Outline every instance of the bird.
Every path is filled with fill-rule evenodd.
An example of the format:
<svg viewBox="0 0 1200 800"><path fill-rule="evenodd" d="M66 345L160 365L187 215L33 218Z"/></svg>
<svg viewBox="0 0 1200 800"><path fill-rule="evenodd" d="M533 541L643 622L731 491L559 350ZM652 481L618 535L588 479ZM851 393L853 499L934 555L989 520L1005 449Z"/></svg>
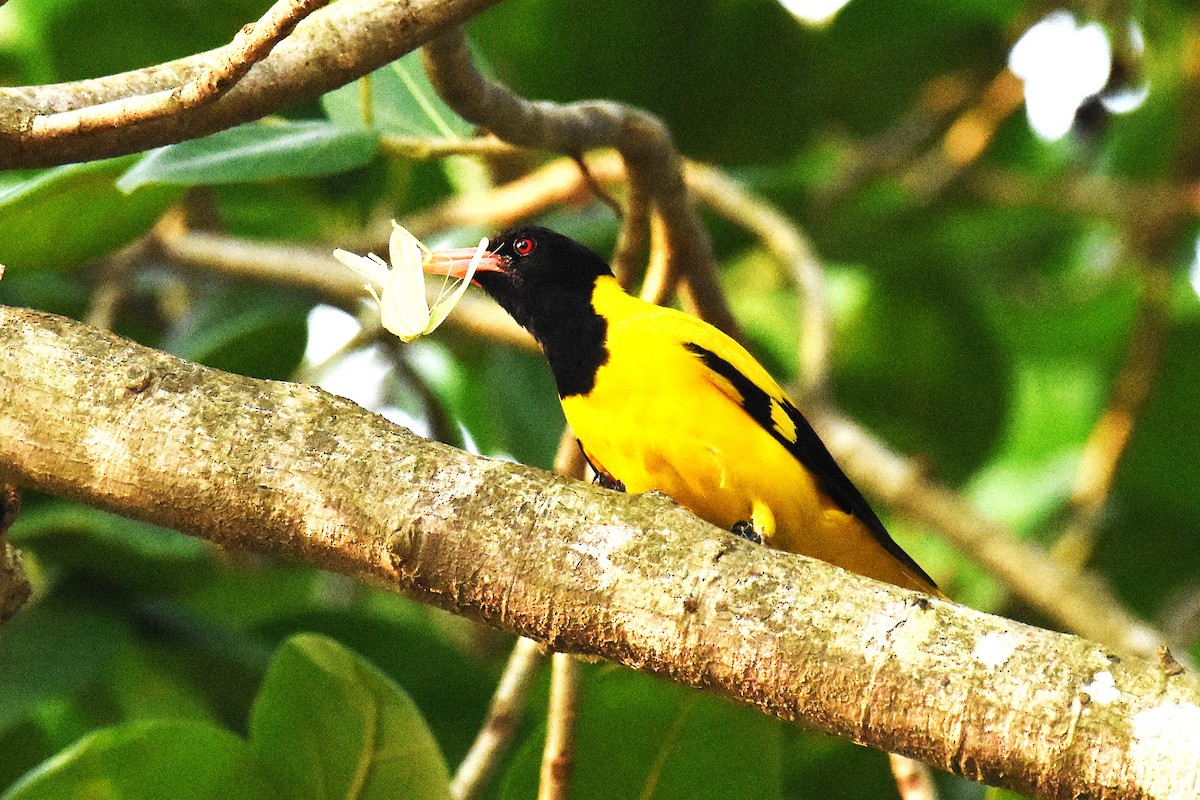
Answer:
<svg viewBox="0 0 1200 800"><path fill-rule="evenodd" d="M753 542L813 557L899 587L941 596L933 579L892 539L882 522L781 387L741 344L708 323L682 311L649 303L625 292L605 260L583 244L545 227L523 224L495 236L471 279L537 340L552 373L565 417L600 485L633 493L659 490L701 518ZM466 250L433 252L424 267L427 272L463 277Z"/></svg>

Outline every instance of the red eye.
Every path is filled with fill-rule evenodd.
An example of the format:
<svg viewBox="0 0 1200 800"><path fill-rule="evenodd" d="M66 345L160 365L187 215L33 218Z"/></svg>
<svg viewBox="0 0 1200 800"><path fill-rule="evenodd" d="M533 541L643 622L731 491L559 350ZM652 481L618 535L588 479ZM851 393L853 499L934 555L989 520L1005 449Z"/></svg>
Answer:
<svg viewBox="0 0 1200 800"><path fill-rule="evenodd" d="M536 246L536 241L529 237L522 237L513 241L512 247L515 253L521 256L527 256L535 250Z"/></svg>

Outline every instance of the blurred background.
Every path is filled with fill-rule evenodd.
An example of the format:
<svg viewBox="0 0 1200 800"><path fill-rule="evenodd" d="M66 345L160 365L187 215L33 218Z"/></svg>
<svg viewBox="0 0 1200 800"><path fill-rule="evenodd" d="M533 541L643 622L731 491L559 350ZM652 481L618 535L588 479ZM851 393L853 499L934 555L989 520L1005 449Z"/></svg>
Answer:
<svg viewBox="0 0 1200 800"><path fill-rule="evenodd" d="M974 503L1073 567L1095 569L1130 609L1200 656L1200 275L1195 218L1200 174L1200 27L1193 3L852 0L847 4L730 0L691 2L507 0L470 22L469 35L484 68L528 98L570 101L603 96L647 109L667 122L686 158L713 165L792 219L821 261L834 320L831 393L845 413ZM456 316L436 334L406 346L382 337L331 250L386 253L387 220L409 220L428 245L469 245L494 229L443 212L455 198L487 197L493 186L535 172L558 154L426 158L413 142L470 136L471 130L435 100L412 56L282 117L151 153L80 165L0 173L0 302L62 313L211 366L257 377L313 382L455 446L550 468L564 424L551 380L537 353L490 337ZM36 598L0 633L0 790L76 743L155 720L181 720L245 735L256 695L278 644L299 631L325 633L365 657L408 692L452 769L475 736L511 642L508 638L348 579L244 554L50 497L27 495L11 539L24 551ZM886 756L620 669L587 666L574 797L896 798ZM12 0L0 9L0 85L69 81L134 69L220 45L270 5L264 0ZM755 234L704 208L728 298L757 355L784 384L797 381L799 309L791 275ZM896 537L953 598L981 609L1048 625L939 534L878 508ZM491 797L534 797L543 730L544 687L539 688ZM609 254L619 225L605 204L577 197L540 208L536 218ZM264 258L256 271L228 255L247 241L274 248L303 244L314 269L299 282ZM984 787L939 775L943 798L982 798ZM50 797L26 786L0 798Z"/></svg>

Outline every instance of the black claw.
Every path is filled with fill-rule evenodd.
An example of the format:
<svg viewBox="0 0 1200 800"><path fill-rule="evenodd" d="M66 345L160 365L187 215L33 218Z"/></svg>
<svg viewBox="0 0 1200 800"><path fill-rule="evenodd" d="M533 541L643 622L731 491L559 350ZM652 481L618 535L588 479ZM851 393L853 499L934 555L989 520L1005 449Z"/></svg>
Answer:
<svg viewBox="0 0 1200 800"><path fill-rule="evenodd" d="M593 479L593 483L607 489L620 492L625 492L626 488L623 482L606 472L596 471Z"/></svg>
<svg viewBox="0 0 1200 800"><path fill-rule="evenodd" d="M587 463L592 468L594 475L592 483L607 489L620 492L626 492L626 488L622 481L602 469L598 468L591 460L584 449L581 442L577 439L577 444Z"/></svg>
<svg viewBox="0 0 1200 800"><path fill-rule="evenodd" d="M754 527L752 521L743 520L735 523L731 529L732 533L753 543L758 544L762 544L762 536Z"/></svg>

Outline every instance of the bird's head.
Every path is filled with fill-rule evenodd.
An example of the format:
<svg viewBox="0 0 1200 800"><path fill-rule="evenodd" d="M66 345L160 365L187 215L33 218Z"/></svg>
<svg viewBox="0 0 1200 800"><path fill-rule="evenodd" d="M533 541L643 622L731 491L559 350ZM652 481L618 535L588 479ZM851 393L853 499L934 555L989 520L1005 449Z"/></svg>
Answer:
<svg viewBox="0 0 1200 800"><path fill-rule="evenodd" d="M508 229L491 241L488 252L474 274L473 280L491 296L520 324L540 339L540 334L553 319L574 311L580 304L589 305L596 278L613 273L605 260L580 243L544 227L527 225ZM436 251L424 267L428 272L462 277L465 273L459 251Z"/></svg>

